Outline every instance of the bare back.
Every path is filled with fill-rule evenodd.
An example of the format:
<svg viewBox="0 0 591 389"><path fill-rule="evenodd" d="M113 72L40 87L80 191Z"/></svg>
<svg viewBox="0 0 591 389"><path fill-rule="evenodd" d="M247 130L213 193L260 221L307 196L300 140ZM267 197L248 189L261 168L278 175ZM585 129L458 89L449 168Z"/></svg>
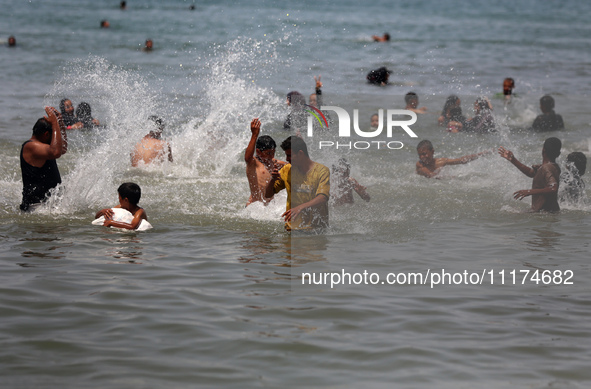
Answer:
<svg viewBox="0 0 591 389"><path fill-rule="evenodd" d="M162 140L153 138L148 135L141 140L135 147L134 151L132 154L132 166L137 167L142 160L144 164L148 164L154 161L163 161L167 155L170 161L170 151L168 143Z"/></svg>
<svg viewBox="0 0 591 389"><path fill-rule="evenodd" d="M559 186L560 169L556 163L549 162L535 167L536 171L532 184L532 189L543 189L554 185ZM538 212L536 211L558 212L560 209L558 202L558 197L557 195L558 191L551 194L542 194L532 195L532 210Z"/></svg>

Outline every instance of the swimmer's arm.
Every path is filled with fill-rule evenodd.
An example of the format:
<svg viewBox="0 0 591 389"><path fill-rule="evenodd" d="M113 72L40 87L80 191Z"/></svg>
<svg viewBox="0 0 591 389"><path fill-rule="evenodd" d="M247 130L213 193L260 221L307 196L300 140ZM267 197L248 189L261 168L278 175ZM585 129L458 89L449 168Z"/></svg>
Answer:
<svg viewBox="0 0 591 389"><path fill-rule="evenodd" d="M283 213L282 216L286 222L290 221L298 216L299 213L308 208L318 206L327 202L328 198L324 193L319 194L313 199L296 207L290 209Z"/></svg>
<svg viewBox="0 0 591 389"><path fill-rule="evenodd" d="M134 230L138 228L142 220L143 219L147 220L147 216L143 208L140 208L134 215L134 217L131 223L118 222L108 219L106 219L103 225L109 227L123 228L127 229Z"/></svg>
<svg viewBox="0 0 591 389"><path fill-rule="evenodd" d="M255 161L254 157L256 149L256 142L258 138L260 131L261 124L260 119L256 118L252 120L250 128L252 133L251 138L245 152L245 163L249 164Z"/></svg>
<svg viewBox="0 0 591 389"><path fill-rule="evenodd" d="M167 143L168 151L168 160L169 162L173 162L173 159L172 152L170 144Z"/></svg>
<svg viewBox="0 0 591 389"><path fill-rule="evenodd" d="M499 154L504 158L508 160L515 166L523 173L529 177L534 177L537 169L527 166L523 164L514 157L513 153L509 150L504 149L501 145L498 150Z"/></svg>
<svg viewBox="0 0 591 389"><path fill-rule="evenodd" d="M553 183L545 188L537 189L521 190L514 193L513 197L517 200L521 200L525 197L535 195L544 195L553 194L557 192L558 190L558 185L555 183ZM534 209L534 211L538 211L536 210Z"/></svg>
<svg viewBox="0 0 591 389"><path fill-rule="evenodd" d="M109 208L103 209L97 212L95 216L95 219L100 217L103 216L111 218L114 214L114 213L112 210L112 208L121 208L121 207L120 203L119 205Z"/></svg>
<svg viewBox="0 0 591 389"><path fill-rule="evenodd" d="M474 154L468 155L459 158L453 159L443 158L441 159L445 162L443 166L448 165L466 164L467 163L477 159L482 155L492 153L488 150L485 150L485 151Z"/></svg>
<svg viewBox="0 0 591 389"><path fill-rule="evenodd" d="M276 191L275 190L275 183L282 180L279 171L279 170L278 166L274 167L271 173L271 178L268 182L265 188L264 194L267 199L271 199L274 195ZM278 190L285 188L284 182L283 185L280 185L282 188Z"/></svg>
<svg viewBox="0 0 591 389"><path fill-rule="evenodd" d="M52 136L51 143L47 144L39 142L30 142L25 145L24 154L28 162L36 161L44 163L47 160L53 160L58 158L67 151L67 138L64 143L64 135L62 130L61 119L61 115L52 107L45 107L47 115L45 118L52 126Z"/></svg>
<svg viewBox="0 0 591 389"><path fill-rule="evenodd" d="M364 200L368 203L371 199L370 195L366 192L366 187L363 186L358 183L354 178L349 178L350 182L353 184L353 188L358 195Z"/></svg>

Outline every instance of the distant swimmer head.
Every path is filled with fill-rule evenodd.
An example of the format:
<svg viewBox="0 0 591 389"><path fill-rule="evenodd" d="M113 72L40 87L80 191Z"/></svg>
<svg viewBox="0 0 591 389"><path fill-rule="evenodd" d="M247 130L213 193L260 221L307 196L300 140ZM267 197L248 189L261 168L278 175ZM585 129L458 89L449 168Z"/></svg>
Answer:
<svg viewBox="0 0 591 389"><path fill-rule="evenodd" d="M108 28L110 27L110 23L106 19L101 21L100 26L102 28Z"/></svg>
<svg viewBox="0 0 591 389"><path fill-rule="evenodd" d="M370 122L370 126L373 128L378 128L379 124L379 115L376 113L371 116Z"/></svg>
<svg viewBox="0 0 591 389"><path fill-rule="evenodd" d="M543 151L550 160L553 161L560 155L562 143L561 143L560 139L559 139L555 137L551 137L551 138L546 139L543 146Z"/></svg>
<svg viewBox="0 0 591 389"><path fill-rule="evenodd" d="M421 140L417 146L417 154L418 152L419 159L422 163L426 165L430 165L433 161L434 149L432 143L428 140Z"/></svg>
<svg viewBox="0 0 591 389"><path fill-rule="evenodd" d="M369 83L379 85L386 85L388 82L389 76L391 72L390 70L389 70L385 67L380 67L380 68L373 70L370 71L366 77Z"/></svg>
<svg viewBox="0 0 591 389"><path fill-rule="evenodd" d="M91 120L92 118L91 108L89 104L85 102L81 102L76 109L76 115L80 121L84 122L86 120Z"/></svg>
<svg viewBox="0 0 591 389"><path fill-rule="evenodd" d="M63 114L73 115L74 111L74 107L70 99L66 98L65 98L60 101L59 108L60 106L60 112Z"/></svg>
<svg viewBox="0 0 591 389"><path fill-rule="evenodd" d="M141 188L136 184L132 182L128 182L120 185L118 189L118 193L122 199L127 199L132 205L136 205L139 203L141 196Z"/></svg>
<svg viewBox="0 0 591 389"><path fill-rule="evenodd" d="M419 103L418 95L414 92L410 91L412 92L408 92L405 96L405 101L407 105L413 108L417 108L417 107Z"/></svg>
<svg viewBox="0 0 591 389"><path fill-rule="evenodd" d="M8 46L11 47L15 47L16 45L16 41L15 37L11 35L8 39Z"/></svg>
<svg viewBox="0 0 591 389"><path fill-rule="evenodd" d="M148 117L148 120L155 124L158 131L161 132L164 130L165 126L163 119L159 117L156 115L152 115Z"/></svg>
<svg viewBox="0 0 591 389"><path fill-rule="evenodd" d="M552 111L553 110L555 106L555 102L553 98L549 95L544 95L540 100L540 108L543 113L547 113Z"/></svg>
<svg viewBox="0 0 591 389"><path fill-rule="evenodd" d="M584 175L586 170L587 159L585 155L581 152L573 152L568 155L566 159L567 163L567 167L570 166L572 171L572 166L576 167L577 172L580 176Z"/></svg>
<svg viewBox="0 0 591 389"><path fill-rule="evenodd" d="M478 112L486 110L491 110L491 107L489 101L484 97L480 97L475 101L474 106L475 110Z"/></svg>
<svg viewBox="0 0 591 389"><path fill-rule="evenodd" d="M145 51L149 51L153 50L153 41L151 39L147 39L145 42L145 46L144 49Z"/></svg>
<svg viewBox="0 0 591 389"><path fill-rule="evenodd" d="M503 82L503 91L504 95L511 95L512 93L513 88L514 90L515 84L513 78L506 78Z"/></svg>
<svg viewBox="0 0 591 389"><path fill-rule="evenodd" d="M335 174L341 175L347 177L350 175L350 165L346 159L341 157L336 165L332 165L332 169Z"/></svg>
<svg viewBox="0 0 591 389"><path fill-rule="evenodd" d="M287 103L288 105L292 105L298 107L302 107L306 104L304 96L299 92L295 91L292 91L287 94Z"/></svg>

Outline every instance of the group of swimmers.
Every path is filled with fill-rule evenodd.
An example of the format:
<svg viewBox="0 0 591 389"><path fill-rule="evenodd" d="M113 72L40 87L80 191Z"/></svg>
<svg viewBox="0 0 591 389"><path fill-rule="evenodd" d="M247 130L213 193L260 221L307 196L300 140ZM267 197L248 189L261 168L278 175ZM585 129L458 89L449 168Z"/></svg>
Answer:
<svg viewBox="0 0 591 389"><path fill-rule="evenodd" d="M513 193L514 198L520 200L528 196L532 196L532 205L530 211L535 212L543 211L550 212L556 212L560 210L559 201L574 203L583 198L585 186L581 176L585 173L587 160L585 155L580 152L572 152L567 156L566 167L566 172L561 174L561 170L556 161L561 152L562 143L557 137L550 137L545 140L542 149L542 163L538 165L527 166L516 159L513 153L502 146L498 148L499 155L509 161L523 173L529 177L533 178L532 188L528 190L520 190ZM434 158L434 148L430 140L423 140L416 146L419 160L416 164L416 173L429 178L437 177L444 166L450 165L465 164L491 152L486 151L453 159L447 158ZM561 184L563 188L559 199L559 189Z"/></svg>
<svg viewBox="0 0 591 389"><path fill-rule="evenodd" d="M84 102L79 103L78 107L74 111L74 106L71 100L67 98L61 100L59 105L61 114L61 119L68 130L77 129L91 129L100 125L99 120L92 117L92 111L90 106L88 103Z"/></svg>

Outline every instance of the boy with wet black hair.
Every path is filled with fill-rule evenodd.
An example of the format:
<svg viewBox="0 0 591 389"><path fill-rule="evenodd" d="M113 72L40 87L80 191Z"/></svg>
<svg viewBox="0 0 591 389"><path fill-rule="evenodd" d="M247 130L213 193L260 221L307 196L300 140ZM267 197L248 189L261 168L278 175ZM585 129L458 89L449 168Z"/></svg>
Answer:
<svg viewBox="0 0 591 389"><path fill-rule="evenodd" d="M575 203L584 197L585 188L585 184L581 177L585 173L587 160L586 156L581 152L572 152L567 156L566 163L566 171L561 174L560 177L561 190L559 196L561 202L566 202Z"/></svg>
<svg viewBox="0 0 591 389"><path fill-rule="evenodd" d="M558 193L560 178L560 169L555 160L560 154L561 146L561 142L558 138L550 137L544 143L542 153L543 160L541 165L534 165L530 167L523 164L515 158L512 152L501 147L498 150L500 156L508 160L527 176L533 178L531 190L519 190L512 195L515 199L520 200L527 196L532 196L532 206L530 210L532 212L546 211L547 212L558 212L560 209L558 202Z"/></svg>
<svg viewBox="0 0 591 389"><path fill-rule="evenodd" d="M562 117L554 112L555 102L553 98L549 95L544 95L540 100L540 107L542 114L536 117L532 125L532 129L535 131L553 131L560 130L564 129L564 123Z"/></svg>
<svg viewBox="0 0 591 389"><path fill-rule="evenodd" d="M490 153L488 150L479 153L468 155L458 158L453 159L447 158L434 158L434 149L432 143L428 140L423 140L417 145L417 149L419 160L416 164L416 173L423 176L430 178L436 177L444 166L450 165L465 164L478 158L482 155Z"/></svg>
<svg viewBox="0 0 591 389"><path fill-rule="evenodd" d="M265 195L265 189L268 183L271 179L271 173L274 168L280 169L287 163L278 160L274 158L275 154L276 144L272 137L265 135L259 137L261 124L260 119L256 118L251 121L251 138L245 152L246 172L251 193L248 201L247 206L256 201L261 201L265 204L272 200L272 195L269 199Z"/></svg>
<svg viewBox="0 0 591 389"><path fill-rule="evenodd" d="M112 209L108 208L101 210L96 213L95 219L104 216L105 220L103 225L107 227L113 227L134 230L138 228L142 220L147 220L147 215L143 208L139 207L138 204L141 197L141 188L136 183L128 182L120 185L118 189L119 201L119 205L112 208L122 208L130 212L133 216L131 223L127 223L113 220L114 213Z"/></svg>
<svg viewBox="0 0 591 389"><path fill-rule="evenodd" d="M418 114L423 114L427 111L426 107L424 107L418 108L419 100L418 95L414 92L408 92L405 96L405 101L406 105L405 109L408 110L412 111Z"/></svg>

